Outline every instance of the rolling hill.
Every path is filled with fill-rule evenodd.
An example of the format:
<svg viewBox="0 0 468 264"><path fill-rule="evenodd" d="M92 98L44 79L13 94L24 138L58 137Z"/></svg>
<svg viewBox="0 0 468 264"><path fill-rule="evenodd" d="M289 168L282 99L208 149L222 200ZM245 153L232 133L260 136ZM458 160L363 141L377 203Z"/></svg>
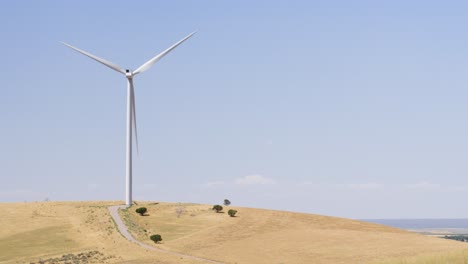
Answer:
<svg viewBox="0 0 468 264"><path fill-rule="evenodd" d="M340 218L309 214L297 213L230 206L224 210L231 209L239 210L237 217L230 217L225 213L217 213L208 205L176 203L155 203L147 202L134 206L127 210L121 210L120 214L133 236L144 243L174 252L210 259L225 263L408 263L439 263L438 260L451 263L465 263L464 253L468 256L468 244L444 239L426 236L380 225ZM146 249L127 240L118 232L107 208L122 202L29 202L27 203L0 203L1 216L0 221L0 263L37 263L41 260L58 263L72 262L79 263L205 263L203 261ZM163 243L155 245L148 237L153 234L162 234ZM134 209L142 205L148 208L148 216L139 216Z"/></svg>

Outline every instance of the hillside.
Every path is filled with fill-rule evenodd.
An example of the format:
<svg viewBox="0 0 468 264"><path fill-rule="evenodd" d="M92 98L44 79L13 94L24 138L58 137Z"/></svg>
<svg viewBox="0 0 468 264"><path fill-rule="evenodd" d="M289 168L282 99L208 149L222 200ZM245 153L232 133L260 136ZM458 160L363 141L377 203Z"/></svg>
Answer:
<svg viewBox="0 0 468 264"><path fill-rule="evenodd" d="M152 234L159 233L163 238L163 243L155 246L164 249L227 263L377 263L381 261L395 260L396 263L421 259L436 259L433 255L442 255L444 259L463 254L468 248L468 244L420 235L388 227L346 219L316 215L236 207L228 207L239 211L238 216L233 218L224 213L214 213L209 205L162 203L146 203L138 205L148 207L148 216L139 216L134 211L137 206L120 212L135 237L151 246L155 244L147 238ZM0 263L15 263L36 262L54 258L57 263L67 258L86 258L88 262L95 263L203 263L203 262L165 253L146 250L124 239L118 232L107 210L107 206L119 204L119 202L35 202L33 203L0 203L2 215L0 219ZM176 209L182 213L178 216ZM461 256L460 261L466 261Z"/></svg>

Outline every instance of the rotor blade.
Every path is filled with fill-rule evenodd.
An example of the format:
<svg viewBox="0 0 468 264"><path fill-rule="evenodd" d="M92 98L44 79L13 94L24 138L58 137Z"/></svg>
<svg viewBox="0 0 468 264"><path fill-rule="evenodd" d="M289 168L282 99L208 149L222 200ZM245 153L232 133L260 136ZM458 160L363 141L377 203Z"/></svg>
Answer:
<svg viewBox="0 0 468 264"><path fill-rule="evenodd" d="M133 122L132 123L135 133L134 132L136 145L137 155L139 155L138 138L137 127L136 118L135 101L135 97L133 85L132 83L131 88L132 111L133 119L132 117Z"/></svg>
<svg viewBox="0 0 468 264"><path fill-rule="evenodd" d="M123 74L126 74L126 71L124 70L119 66L113 63L103 59L84 51L70 45L66 43L62 42L61 43L63 44L86 56L87 56L101 63L114 70Z"/></svg>
<svg viewBox="0 0 468 264"><path fill-rule="evenodd" d="M197 31L193 32L184 38L167 49L154 57L142 65L133 72L134 75L145 71L147 70L155 63L160 59L179 45L186 40L196 33L196 32Z"/></svg>

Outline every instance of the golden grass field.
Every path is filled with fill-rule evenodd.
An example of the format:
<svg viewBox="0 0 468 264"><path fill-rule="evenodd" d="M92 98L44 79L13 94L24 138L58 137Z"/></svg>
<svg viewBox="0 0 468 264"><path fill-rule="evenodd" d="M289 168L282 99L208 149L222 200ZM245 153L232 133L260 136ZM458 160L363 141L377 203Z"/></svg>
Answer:
<svg viewBox="0 0 468 264"><path fill-rule="evenodd" d="M207 205L168 203L140 203L120 213L133 235L140 241L167 250L228 263L380 263L384 264L403 263L413 264L452 263L468 263L468 244L434 237L430 237L379 225L346 219L316 215L257 209L230 206L226 209L238 209L238 217L230 217L225 213L216 213ZM128 241L119 234L107 210L107 206L119 204L119 202L30 202L26 203L0 203L1 216L0 221L0 263L27 263L60 257L67 254L82 254L98 251L99 254L87 260L92 263L204 263L202 261L144 249L137 245ZM155 245L148 237L153 234L162 234L163 243ZM148 208L148 216L139 216L134 210L142 205ZM176 211L177 207L184 212L178 217Z"/></svg>

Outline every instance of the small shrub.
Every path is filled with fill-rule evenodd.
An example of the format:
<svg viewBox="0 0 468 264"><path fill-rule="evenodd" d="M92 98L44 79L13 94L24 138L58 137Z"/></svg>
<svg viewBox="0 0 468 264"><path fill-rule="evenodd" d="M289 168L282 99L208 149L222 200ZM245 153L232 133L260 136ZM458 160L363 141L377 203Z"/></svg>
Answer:
<svg viewBox="0 0 468 264"><path fill-rule="evenodd" d="M175 210L175 212L178 218L183 214L184 214L186 210L185 209L184 207L177 207Z"/></svg>
<svg viewBox="0 0 468 264"><path fill-rule="evenodd" d="M150 236L150 239L156 243L157 243L159 242L163 240L162 239L161 235L157 234L155 235Z"/></svg>
<svg viewBox="0 0 468 264"><path fill-rule="evenodd" d="M237 210L230 209L228 212L229 216L234 217L235 217L235 215L237 212Z"/></svg>
<svg viewBox="0 0 468 264"><path fill-rule="evenodd" d="M228 199L224 199L224 204L225 206L229 206L231 203Z"/></svg>
<svg viewBox="0 0 468 264"><path fill-rule="evenodd" d="M136 213L140 214L142 216L147 212L147 208L145 207L141 207L136 209Z"/></svg>
<svg viewBox="0 0 468 264"><path fill-rule="evenodd" d="M214 205L212 209L212 210L216 210L217 214L218 213L223 210L223 207L220 205Z"/></svg>

